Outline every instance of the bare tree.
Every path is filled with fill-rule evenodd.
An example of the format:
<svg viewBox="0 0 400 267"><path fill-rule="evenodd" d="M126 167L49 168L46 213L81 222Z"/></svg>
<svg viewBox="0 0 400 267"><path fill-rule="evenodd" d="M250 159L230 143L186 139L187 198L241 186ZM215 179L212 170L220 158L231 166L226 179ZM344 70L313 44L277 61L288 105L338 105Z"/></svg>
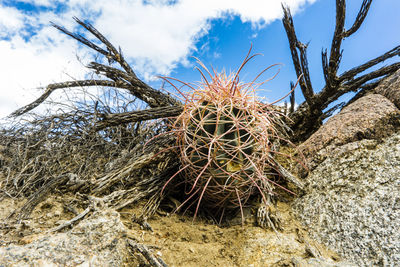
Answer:
<svg viewBox="0 0 400 267"><path fill-rule="evenodd" d="M384 54L338 75L338 71L343 52L341 45L344 39L351 36L359 29L367 15L372 2L372 0L364 0L353 24L347 31L345 28L346 4L346 0L336 0L336 25L328 57L328 49L322 50L322 65L325 84L321 90L315 92L311 82L307 57L307 44L300 42L296 35L293 20L289 8L283 5L284 16L282 20L289 42L294 67L298 78L300 78L299 84L305 101L299 105L297 110L291 112L290 117L292 120L291 127L293 131L293 141L303 141L320 127L323 120L331 115L336 110L344 106L346 103L340 103L331 108L326 110L329 105L345 94L351 92L356 92L355 99L367 91L373 90L378 85L381 80L390 75L400 68L400 62L395 63L370 72L365 74L360 74L365 71L388 59L400 54L400 46L397 46ZM294 103L294 94L292 94L292 100Z"/></svg>

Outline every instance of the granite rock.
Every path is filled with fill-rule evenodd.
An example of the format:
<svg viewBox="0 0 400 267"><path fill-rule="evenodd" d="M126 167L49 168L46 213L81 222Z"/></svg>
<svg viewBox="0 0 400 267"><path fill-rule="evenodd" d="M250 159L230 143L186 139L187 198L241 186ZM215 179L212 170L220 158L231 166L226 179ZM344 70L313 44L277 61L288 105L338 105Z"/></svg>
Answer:
<svg viewBox="0 0 400 267"><path fill-rule="evenodd" d="M392 134L400 128L400 110L396 108L394 104L385 97L378 94L370 94L359 99L343 109L341 112L332 117L316 132L307 140L299 146L299 150L303 153L311 170L326 158L330 156L337 147L349 143L364 139L379 140Z"/></svg>
<svg viewBox="0 0 400 267"><path fill-rule="evenodd" d="M299 219L308 227L310 235L318 241L335 250L346 259L360 266L396 266L400 261L400 133L398 132L382 140L363 140L345 144L331 149L330 156L325 158L315 169L311 171L306 179L306 194L297 200L293 206Z"/></svg>

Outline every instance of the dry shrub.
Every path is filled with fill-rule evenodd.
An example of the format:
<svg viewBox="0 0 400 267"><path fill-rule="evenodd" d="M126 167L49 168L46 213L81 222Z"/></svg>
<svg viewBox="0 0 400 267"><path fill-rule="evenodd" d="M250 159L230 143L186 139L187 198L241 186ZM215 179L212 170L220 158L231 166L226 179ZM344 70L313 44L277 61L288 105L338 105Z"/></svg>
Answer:
<svg viewBox="0 0 400 267"><path fill-rule="evenodd" d="M161 189L163 182L158 186L156 180L164 178L153 174L159 170L157 158L152 158L151 150L157 151L156 145L165 146L162 142L169 143L169 139L154 141L145 149L144 144L153 137L165 131L165 123L161 121L153 121L129 123L116 126L108 127L100 131L95 130L98 113L109 113L120 112L136 108L133 96L121 106L121 93L109 91L101 96L93 96L85 100L63 102L61 106L54 102L48 103L53 109L44 115L33 114L27 115L18 120L8 121L8 125L4 125L0 133L0 197L27 197L35 206L38 202L32 200L39 197L37 193L50 186L57 187L49 189L64 192L73 192L85 195L95 195L104 197L105 204L118 209L142 199L149 199ZM142 158L143 167L134 169L135 159ZM156 198L154 207L147 207L152 213L160 201ZM104 185L103 180L109 176L115 178ZM32 210L32 205L25 211L20 211L26 216ZM165 170L170 169L166 167L159 172Z"/></svg>

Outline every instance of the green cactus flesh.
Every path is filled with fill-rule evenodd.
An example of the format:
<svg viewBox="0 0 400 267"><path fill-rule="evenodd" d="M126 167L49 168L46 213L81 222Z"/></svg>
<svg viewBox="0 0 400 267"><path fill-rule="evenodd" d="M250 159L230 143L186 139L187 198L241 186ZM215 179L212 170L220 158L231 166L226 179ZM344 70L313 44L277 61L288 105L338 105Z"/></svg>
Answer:
<svg viewBox="0 0 400 267"><path fill-rule="evenodd" d="M245 178L253 173L254 169L248 158L253 154L256 143L254 136L251 133L254 127L254 120L252 116L248 111L232 106L231 104L218 106L212 103L202 102L200 106L192 111L191 118L187 127L187 141L191 142L191 149L188 149L188 158L193 165L199 168L203 167L211 160L207 169L210 174L220 182L226 183L226 180L229 179L232 173L236 173Z"/></svg>

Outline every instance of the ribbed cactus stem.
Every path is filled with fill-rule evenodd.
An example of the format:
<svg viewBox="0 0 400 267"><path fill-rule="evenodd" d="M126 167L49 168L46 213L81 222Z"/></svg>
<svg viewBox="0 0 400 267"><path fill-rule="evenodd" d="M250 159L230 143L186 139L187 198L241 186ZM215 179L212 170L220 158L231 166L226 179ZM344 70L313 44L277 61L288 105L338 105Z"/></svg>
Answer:
<svg viewBox="0 0 400 267"><path fill-rule="evenodd" d="M281 124L283 115L271 106L260 102L255 95L255 83L245 84L240 83L238 73L228 76L224 73L212 75L207 71L212 76L210 82L206 81L197 88L183 95L185 100L184 110L176 120L174 126L178 135L177 139L185 182L188 186L188 200L198 201L196 207L204 206L220 212L227 209L242 208L252 195L258 193L262 195L270 194L273 187L273 176L277 173L272 153L272 143L280 138L275 126ZM246 57L245 62L250 58Z"/></svg>

